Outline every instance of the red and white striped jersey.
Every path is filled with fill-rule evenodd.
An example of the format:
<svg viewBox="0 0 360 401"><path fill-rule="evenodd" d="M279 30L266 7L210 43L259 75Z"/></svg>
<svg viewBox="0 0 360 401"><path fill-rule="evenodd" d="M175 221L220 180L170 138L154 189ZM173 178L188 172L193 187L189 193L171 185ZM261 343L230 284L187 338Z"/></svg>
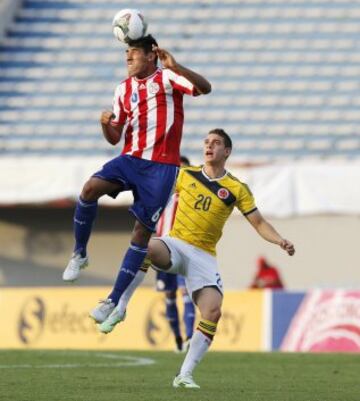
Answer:
<svg viewBox="0 0 360 401"><path fill-rule="evenodd" d="M168 69L159 68L150 76L144 79L138 79L134 77L130 77L121 82L115 90L113 109L115 116L112 122L113 126L124 125L123 132L125 136L125 143L122 153L136 157L162 163L179 165L179 151L182 134L184 117L183 106L183 94L196 95L196 88L185 78Z"/></svg>
<svg viewBox="0 0 360 401"><path fill-rule="evenodd" d="M156 231L156 236L160 237L163 236L167 235L170 231L173 225L175 217L177 207L178 203L178 193L174 193L170 199L168 203L157 224Z"/></svg>

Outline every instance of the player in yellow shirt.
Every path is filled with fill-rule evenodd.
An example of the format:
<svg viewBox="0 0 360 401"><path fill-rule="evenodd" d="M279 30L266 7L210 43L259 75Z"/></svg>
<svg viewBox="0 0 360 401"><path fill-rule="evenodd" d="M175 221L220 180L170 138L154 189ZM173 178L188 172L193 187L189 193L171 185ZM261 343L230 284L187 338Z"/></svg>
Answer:
<svg viewBox="0 0 360 401"><path fill-rule="evenodd" d="M236 206L245 216L252 213L256 210L254 199L247 185L243 183L224 170L221 177L213 178L206 175L206 167L199 167L188 167L181 170L176 183L176 192L180 194L176 217L171 231L169 235L174 238L178 238L203 250L214 256L216 255L215 247L222 235L222 230L225 223ZM211 140L207 137L206 144ZM211 149L206 152L210 155Z"/></svg>
<svg viewBox="0 0 360 401"><path fill-rule="evenodd" d="M223 227L235 206L239 209L262 238L279 246L291 256L295 253L294 245L279 234L270 223L266 221L257 208L252 194L248 187L230 174L225 168L226 159L231 155L232 143L230 138L221 128L209 131L204 144L204 166L183 168L178 177L176 187L179 197L179 201L174 224L169 236L152 238L149 245L148 254L155 269L184 276L188 291L200 312L201 319L190 343L190 347L180 370L173 382L173 387L199 388L192 378L192 372L204 355L212 342L221 313L223 290L221 277L218 271L215 247L221 236ZM109 332L124 317L116 314L116 307L114 311L102 325L104 332Z"/></svg>
<svg viewBox="0 0 360 401"><path fill-rule="evenodd" d="M198 388L192 377L192 372L207 350L215 334L217 325L221 315L221 307L223 294L221 278L217 268L215 247L221 236L223 227L235 206L246 216L250 223L264 239L278 245L290 255L294 254L295 250L293 244L281 236L262 216L256 207L254 198L246 184L242 183L225 170L225 163L231 152L232 145L229 137L223 130L217 129L210 132L205 140L204 152L205 162L204 167L188 168L182 169L177 180L176 190L179 194L179 202L174 224L169 237L153 239L149 248L149 255L152 262L156 267L168 272L184 274L188 290L200 311L201 319L190 343L190 347L179 374L173 381L174 387Z"/></svg>

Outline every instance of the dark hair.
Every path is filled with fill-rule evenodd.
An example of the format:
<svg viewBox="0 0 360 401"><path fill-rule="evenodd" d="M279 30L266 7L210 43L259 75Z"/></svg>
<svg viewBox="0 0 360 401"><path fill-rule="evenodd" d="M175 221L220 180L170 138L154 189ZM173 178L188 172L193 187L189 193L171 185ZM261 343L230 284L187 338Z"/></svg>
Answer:
<svg viewBox="0 0 360 401"><path fill-rule="evenodd" d="M187 166L191 166L189 165L191 164L189 160L186 156L181 155L180 157L180 161L182 165L183 164Z"/></svg>
<svg viewBox="0 0 360 401"><path fill-rule="evenodd" d="M215 134L221 136L224 140L224 144L226 148L228 148L232 149L232 141L230 137L223 129L219 128L216 128L209 131L209 134Z"/></svg>
<svg viewBox="0 0 360 401"><path fill-rule="evenodd" d="M152 51L153 46L158 46L158 44L155 38L150 34L147 35L137 40L131 40L128 42L128 46L131 47L139 48L143 49L146 54L147 54ZM157 62L157 57L156 60Z"/></svg>

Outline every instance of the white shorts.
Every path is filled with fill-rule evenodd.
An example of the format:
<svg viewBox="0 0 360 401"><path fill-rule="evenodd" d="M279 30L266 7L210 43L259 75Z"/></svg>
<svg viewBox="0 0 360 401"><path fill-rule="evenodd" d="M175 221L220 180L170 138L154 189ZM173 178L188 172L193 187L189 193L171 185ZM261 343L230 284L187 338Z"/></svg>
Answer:
<svg viewBox="0 0 360 401"><path fill-rule="evenodd" d="M179 239L167 236L155 238L155 239L163 241L169 249L170 253L172 268L171 266L172 273L181 275L185 277L185 282L188 293L192 296L194 292L205 287L216 287L223 295L223 286L221 277L218 271L217 262L216 258L210 254L199 248L189 244Z"/></svg>

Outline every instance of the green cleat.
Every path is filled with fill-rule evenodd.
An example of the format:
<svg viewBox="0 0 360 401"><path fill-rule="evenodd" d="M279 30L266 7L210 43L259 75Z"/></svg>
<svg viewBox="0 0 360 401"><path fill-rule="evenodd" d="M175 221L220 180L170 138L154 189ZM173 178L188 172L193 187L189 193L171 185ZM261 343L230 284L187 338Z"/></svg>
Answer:
<svg viewBox="0 0 360 401"><path fill-rule="evenodd" d="M116 307L104 322L98 325L98 328L100 332L107 334L113 331L113 330L117 324L125 320L126 314L126 312L122 314L121 315Z"/></svg>
<svg viewBox="0 0 360 401"><path fill-rule="evenodd" d="M189 388L198 389L201 387L195 383L191 375L180 375L180 374L176 376L173 381L173 387L176 388Z"/></svg>

